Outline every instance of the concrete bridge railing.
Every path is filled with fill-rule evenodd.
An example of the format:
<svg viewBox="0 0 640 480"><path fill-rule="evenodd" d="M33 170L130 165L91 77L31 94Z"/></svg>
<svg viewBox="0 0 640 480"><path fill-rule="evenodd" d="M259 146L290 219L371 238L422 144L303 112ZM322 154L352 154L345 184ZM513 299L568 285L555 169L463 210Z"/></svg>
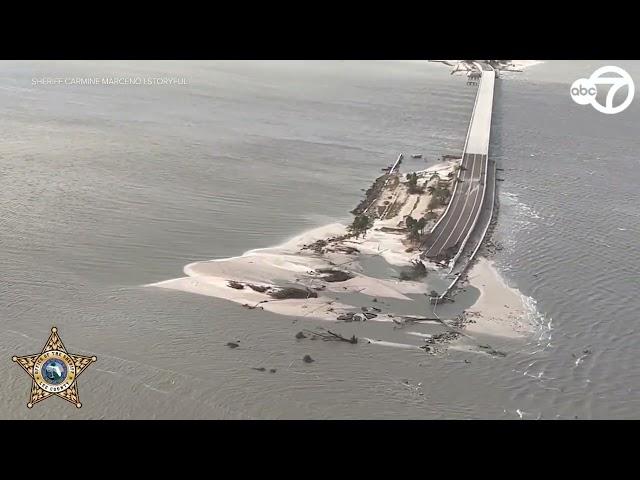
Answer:
<svg viewBox="0 0 640 480"><path fill-rule="evenodd" d="M449 272L450 274L453 270L457 261L463 252L468 241L476 226L484 205L487 187L488 164L489 160L488 150L490 135L490 127L492 115L492 109L494 86L492 83L490 92L491 100L491 107L488 116L489 129L487 133L486 146L486 151L481 153L486 154L485 163L483 167L484 173L482 176L482 190L480 207L475 216L474 220L457 253L451 261ZM482 81L491 76L491 82L495 82L495 73L493 69L489 71L483 71L482 77ZM479 91L478 95L480 95L480 86Z"/></svg>
<svg viewBox="0 0 640 480"><path fill-rule="evenodd" d="M460 162L460 166L462 164L467 147L475 113L478 100L479 96L480 88L477 89L474 104L472 111L471 118L467 132ZM448 204L445 210L438 220L431 229L429 233L433 233L439 224L446 216L452 203L452 199L454 198L457 188L459 179L461 174L461 170L458 170L456 177L453 191Z"/></svg>

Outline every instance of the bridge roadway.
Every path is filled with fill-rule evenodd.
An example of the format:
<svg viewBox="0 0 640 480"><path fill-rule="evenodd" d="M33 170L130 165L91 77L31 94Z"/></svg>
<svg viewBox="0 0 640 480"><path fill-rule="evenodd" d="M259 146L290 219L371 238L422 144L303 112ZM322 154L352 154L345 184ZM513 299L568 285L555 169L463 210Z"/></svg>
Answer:
<svg viewBox="0 0 640 480"><path fill-rule="evenodd" d="M486 180L488 161L488 153L495 78L495 71L488 69L483 70L465 145L461 166L448 208L429 234L422 246L424 256L436 260L444 260L455 256L466 241L475 225L481 209L486 188Z"/></svg>

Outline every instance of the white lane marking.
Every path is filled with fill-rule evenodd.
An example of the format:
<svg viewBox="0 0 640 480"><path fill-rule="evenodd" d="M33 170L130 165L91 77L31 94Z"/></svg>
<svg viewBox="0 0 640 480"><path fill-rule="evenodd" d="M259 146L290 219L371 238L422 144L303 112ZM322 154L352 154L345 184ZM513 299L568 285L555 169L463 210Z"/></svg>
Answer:
<svg viewBox="0 0 640 480"><path fill-rule="evenodd" d="M467 203L471 192L471 186L469 186L465 200L465 202L462 209L461 214L458 218L451 232L438 252L439 253L442 251L449 241L451 237L455 231L461 219L466 208ZM473 175L475 171L476 163L476 159L478 154L473 154L474 158L471 176L469 182L470 184L473 179Z"/></svg>
<svg viewBox="0 0 640 480"><path fill-rule="evenodd" d="M453 216L451 212L455 211L457 205L452 205L453 208L451 208L446 220L442 227L441 231L436 239L424 255L428 255L429 253L437 244L442 235L446 230ZM463 188L465 188L468 181L469 180L464 178L465 174L468 170L468 167L465 167L464 162L468 157L468 155L475 155L473 154L464 154L461 164L465 169L462 176ZM463 193L464 192L457 192L460 194L456 197L451 199L451 203L455 200L459 203L460 201L458 200Z"/></svg>
<svg viewBox="0 0 640 480"><path fill-rule="evenodd" d="M478 88L475 96L473 108L470 119L470 124L467 133L462 151L461 164L463 164L466 157L466 155L469 138L471 131L471 126L474 118L479 96L480 92L480 88ZM458 197L455 196L458 185L459 182L456 182L452 193L451 200L448 204L444 212L431 229L430 233L433 234L442 221L445 217L448 220L447 214L449 210L453 205L453 200ZM464 170L463 172L462 172L464 177ZM429 252L427 251L425 255Z"/></svg>
<svg viewBox="0 0 640 480"><path fill-rule="evenodd" d="M454 245L458 243L465 232L472 218L475 218L475 215L472 214L475 210L478 198L481 198L480 191L484 192L484 189L482 189L482 158L481 160L481 174L479 179L480 183L475 186L476 192L472 209L471 214L467 220L460 234L456 240ZM485 174L486 176L486 171Z"/></svg>
<svg viewBox="0 0 640 480"><path fill-rule="evenodd" d="M466 206L466 202L471 188L471 182L475 168L475 158L476 154L466 154L470 156L473 155L474 160L472 161L472 165L471 172L469 178L463 179L465 191L459 193L465 197L465 201L460 212L460 215L458 215L456 223L453 228L452 232L454 231L463 213ZM437 242L442 235L446 230L453 214L449 218L449 219L444 228L441 232L433 246L436 246ZM450 234L443 244L438 250L437 254L440 254L444 247L447 243L450 236ZM455 213L455 208L451 210ZM468 165L466 170L468 172ZM457 202L460 203L461 200Z"/></svg>

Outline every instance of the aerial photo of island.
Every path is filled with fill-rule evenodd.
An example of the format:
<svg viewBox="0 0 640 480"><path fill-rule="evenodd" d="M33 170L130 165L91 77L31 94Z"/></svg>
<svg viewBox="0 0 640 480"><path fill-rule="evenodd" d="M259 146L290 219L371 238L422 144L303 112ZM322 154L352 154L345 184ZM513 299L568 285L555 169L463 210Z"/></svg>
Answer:
<svg viewBox="0 0 640 480"><path fill-rule="evenodd" d="M245 419L587 419L640 417L640 370L634 367L640 269L640 236L637 142L640 114L637 100L620 114L606 115L571 101L570 84L607 63L599 61L487 60L417 60L413 61L138 61L3 62L0 92L3 117L2 189L3 323L0 348L8 359L17 352L36 351L53 324L62 331L68 348L100 359L82 378L82 409L69 410L63 402L49 401L28 410L16 390L24 379L10 361L0 369L12 386L0 389L4 418ZM640 78L640 62L618 62L632 77Z"/></svg>

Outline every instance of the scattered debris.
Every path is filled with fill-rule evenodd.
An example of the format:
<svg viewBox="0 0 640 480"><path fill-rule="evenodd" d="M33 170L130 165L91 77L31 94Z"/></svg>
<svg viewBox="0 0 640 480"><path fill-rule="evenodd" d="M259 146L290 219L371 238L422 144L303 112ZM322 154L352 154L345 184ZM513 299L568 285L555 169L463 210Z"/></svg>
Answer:
<svg viewBox="0 0 640 480"><path fill-rule="evenodd" d="M275 299L290 299L301 298L305 299L312 298L317 298L317 292L306 287L303 288L290 286L286 287L276 287L268 285L245 284L237 281L230 280L226 282L228 287L240 290L243 289L247 286L253 290L260 293L265 293ZM260 304L266 301L262 301L253 306L246 304L242 305L247 308L254 309Z"/></svg>
<svg viewBox="0 0 640 480"><path fill-rule="evenodd" d="M316 337L321 338L325 341L341 341L353 344L357 344L359 339L354 335L350 338L343 337L343 336L337 333L327 330L327 333L310 331L307 330L307 334L308 333Z"/></svg>
<svg viewBox="0 0 640 480"><path fill-rule="evenodd" d="M467 320L466 312L464 311L461 313L452 320L448 322L449 326L460 329L464 327L467 323L471 323L471 322Z"/></svg>
<svg viewBox="0 0 640 480"><path fill-rule="evenodd" d="M257 371L264 372L266 371L266 368L262 367L252 367L252 369Z"/></svg>
<svg viewBox="0 0 640 480"><path fill-rule="evenodd" d="M337 245L332 251L335 252L339 252L347 254L351 254L360 253L359 249L358 249L354 247L341 245Z"/></svg>
<svg viewBox="0 0 640 480"><path fill-rule="evenodd" d="M499 357L506 357L506 353L493 349L491 346L487 345L479 345L477 346L481 349L486 353L492 356Z"/></svg>
<svg viewBox="0 0 640 480"><path fill-rule="evenodd" d="M304 339L308 337L301 331L295 335L296 340L297 339Z"/></svg>
<svg viewBox="0 0 640 480"><path fill-rule="evenodd" d="M578 366L585 358L591 354L591 350L587 349L586 349L584 350L583 350L581 355L576 355L574 352L572 355L576 360L575 365Z"/></svg>
<svg viewBox="0 0 640 480"><path fill-rule="evenodd" d="M450 342L460 337L461 335L460 333L453 331L448 331L436 334L435 334L430 337L425 339L425 345L419 347L423 349L428 353L435 354L443 350L442 348L438 348L439 345Z"/></svg>
<svg viewBox="0 0 640 480"><path fill-rule="evenodd" d="M392 321L397 325L403 327L406 325L408 325L424 321L444 323L441 319L433 317L406 316L400 316L398 321L391 315L388 317L392 317Z"/></svg>
<svg viewBox="0 0 640 480"><path fill-rule="evenodd" d="M257 292L262 293L266 292L270 287L268 286L259 285L251 284L247 284L248 287Z"/></svg>
<svg viewBox="0 0 640 480"><path fill-rule="evenodd" d="M447 303L454 303L455 301L453 298L445 295L444 297L435 296L429 296L429 300L430 304L434 304L434 305L438 304Z"/></svg>
<svg viewBox="0 0 640 480"><path fill-rule="evenodd" d="M323 274L321 277L323 281L330 282L342 282L354 278L353 274L342 270L327 268L317 269L317 272Z"/></svg>
<svg viewBox="0 0 640 480"><path fill-rule="evenodd" d="M234 342L229 342L225 345L228 347L232 349L238 348L239 346L239 344Z"/></svg>
<svg viewBox="0 0 640 480"><path fill-rule="evenodd" d="M339 314L336 319L339 321L350 322L354 321L363 322L367 321L369 319L376 318L378 315L370 312L359 313L361 312L344 312L346 313Z"/></svg>
<svg viewBox="0 0 640 480"><path fill-rule="evenodd" d="M315 361L310 355L306 355L303 357L303 361L306 363L311 363Z"/></svg>
<svg viewBox="0 0 640 480"><path fill-rule="evenodd" d="M432 335L432 337L426 340L429 343L442 343L454 340L460 337L461 333L450 331L446 331L448 332L444 332Z"/></svg>
<svg viewBox="0 0 640 480"><path fill-rule="evenodd" d="M259 303L264 303L263 302L259 302L258 304L254 305L245 304L241 305L246 308L251 309L259 308L264 310L265 309L261 306L259 306Z"/></svg>
<svg viewBox="0 0 640 480"><path fill-rule="evenodd" d="M409 267L409 269L401 270L399 279L403 280L417 280L423 278L427 276L427 270L425 265L422 261L418 260L414 260L412 263L412 267Z"/></svg>
<svg viewBox="0 0 640 480"><path fill-rule="evenodd" d="M273 368L268 371L271 373L276 373L277 370Z"/></svg>
<svg viewBox="0 0 640 480"><path fill-rule="evenodd" d="M324 253L324 249L327 245L327 241L325 240L320 239L313 243L308 245L304 245L302 248L303 250L306 249L311 250L318 254L320 254Z"/></svg>
<svg viewBox="0 0 640 480"><path fill-rule="evenodd" d="M317 298L318 295L316 291L307 288L287 287L275 287L277 288L272 288L267 291L267 294L273 298L280 299L298 299Z"/></svg>

